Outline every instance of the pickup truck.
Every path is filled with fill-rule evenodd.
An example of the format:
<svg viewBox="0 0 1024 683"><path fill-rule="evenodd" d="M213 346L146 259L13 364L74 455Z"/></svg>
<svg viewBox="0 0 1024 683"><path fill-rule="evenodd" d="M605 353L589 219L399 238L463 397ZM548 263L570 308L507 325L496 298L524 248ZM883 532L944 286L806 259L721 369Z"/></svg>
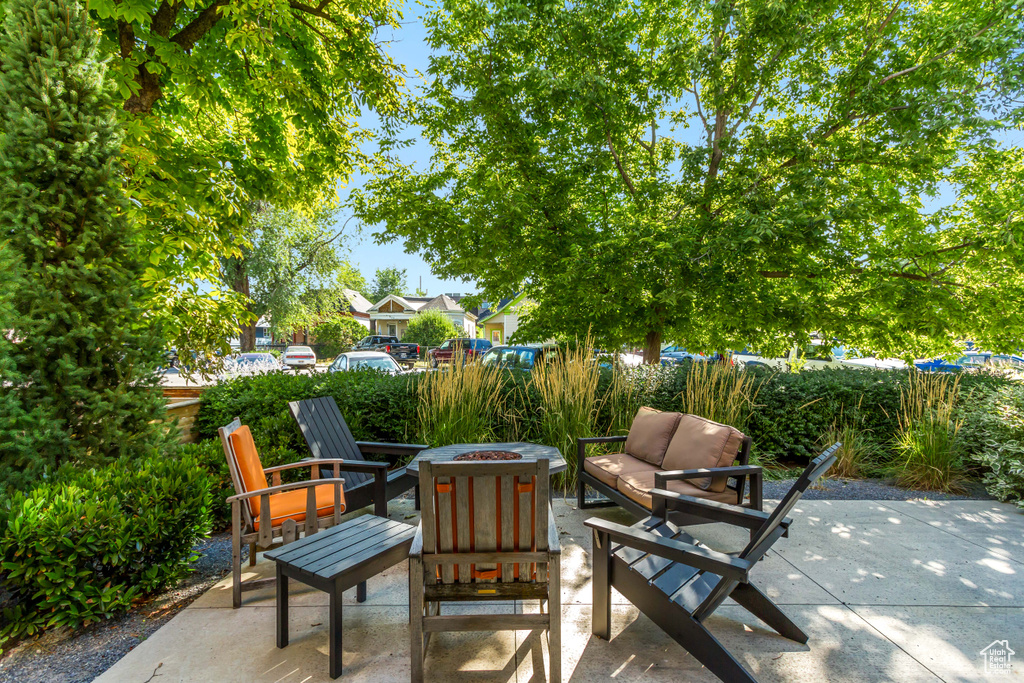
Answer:
<svg viewBox="0 0 1024 683"><path fill-rule="evenodd" d="M415 343L401 343L396 336L388 336L372 335L363 338L353 346L353 351L380 351L388 354L401 364L411 365L418 360L420 349L419 345Z"/></svg>

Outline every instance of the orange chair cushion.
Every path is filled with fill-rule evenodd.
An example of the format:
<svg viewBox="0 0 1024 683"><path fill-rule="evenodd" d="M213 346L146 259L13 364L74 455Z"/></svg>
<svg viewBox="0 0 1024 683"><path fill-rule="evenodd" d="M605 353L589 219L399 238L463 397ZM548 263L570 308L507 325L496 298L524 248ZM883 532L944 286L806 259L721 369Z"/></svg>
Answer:
<svg viewBox="0 0 1024 683"><path fill-rule="evenodd" d="M302 522L306 520L307 489L298 489L270 495L269 500L272 527L277 527L286 519L292 519L297 522ZM334 498L334 484L329 484L315 486L315 493L318 518L333 514ZM341 491L340 512L345 512L344 491ZM254 514L254 526L257 531L260 526L259 516Z"/></svg>
<svg viewBox="0 0 1024 683"><path fill-rule="evenodd" d="M269 487L251 432L248 426L244 425L233 432L229 436L237 467L245 493L265 489ZM256 518L259 514L259 498L253 498L249 500L250 513Z"/></svg>

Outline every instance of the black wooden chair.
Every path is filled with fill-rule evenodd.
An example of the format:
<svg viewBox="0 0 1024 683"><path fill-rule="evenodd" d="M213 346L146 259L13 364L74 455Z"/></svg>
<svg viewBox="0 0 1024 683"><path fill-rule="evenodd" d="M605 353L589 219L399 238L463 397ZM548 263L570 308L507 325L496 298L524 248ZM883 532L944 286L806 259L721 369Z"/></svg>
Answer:
<svg viewBox="0 0 1024 683"><path fill-rule="evenodd" d="M772 514L728 504L700 499L654 488L654 511L649 518L630 527L595 518L584 522L593 529L593 570L594 604L592 631L596 637L610 639L610 590L613 586L722 681L756 683L755 679L702 624L727 598L731 598L785 637L803 644L809 639L750 579L750 571L780 537L786 535L792 520L786 517L806 491L835 461L838 442L812 461ZM668 510L672 508L751 530L749 544L736 555L712 551L665 519Z"/></svg>
<svg viewBox="0 0 1024 683"><path fill-rule="evenodd" d="M374 442L359 442L355 440L333 397L327 396L289 403L289 408L301 431L314 458L321 459L342 459L350 461L365 461L367 454L395 455L410 458L427 448L427 445ZM345 475L344 493L349 510L359 509L374 503L374 475L348 471ZM407 473L404 466L388 472L386 487L386 500L390 500L417 486L418 480L414 475ZM325 478L333 476L330 466L322 468L321 476Z"/></svg>

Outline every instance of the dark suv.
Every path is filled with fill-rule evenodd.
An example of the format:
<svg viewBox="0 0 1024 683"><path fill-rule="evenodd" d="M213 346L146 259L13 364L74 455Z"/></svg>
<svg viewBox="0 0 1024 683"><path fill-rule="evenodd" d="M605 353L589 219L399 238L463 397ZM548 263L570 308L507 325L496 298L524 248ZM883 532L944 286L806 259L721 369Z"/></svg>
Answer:
<svg viewBox="0 0 1024 683"><path fill-rule="evenodd" d="M452 362L460 349L465 356L465 360L473 360L480 357L490 349L492 345L489 340L477 338L453 338L444 341L439 347L432 349L428 352L431 367L437 368L440 364Z"/></svg>

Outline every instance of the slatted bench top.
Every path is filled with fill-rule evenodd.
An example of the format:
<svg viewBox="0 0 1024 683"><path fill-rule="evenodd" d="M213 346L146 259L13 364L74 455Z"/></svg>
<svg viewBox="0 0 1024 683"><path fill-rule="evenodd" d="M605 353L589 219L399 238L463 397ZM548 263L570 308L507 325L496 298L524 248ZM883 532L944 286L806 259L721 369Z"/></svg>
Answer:
<svg viewBox="0 0 1024 683"><path fill-rule="evenodd" d="M370 514L358 518L265 553L265 557L287 566L291 575L301 579L312 579L311 584L334 581L339 576L359 571L385 554L394 555L401 554L400 546L404 546L404 556L406 557L417 527Z"/></svg>

